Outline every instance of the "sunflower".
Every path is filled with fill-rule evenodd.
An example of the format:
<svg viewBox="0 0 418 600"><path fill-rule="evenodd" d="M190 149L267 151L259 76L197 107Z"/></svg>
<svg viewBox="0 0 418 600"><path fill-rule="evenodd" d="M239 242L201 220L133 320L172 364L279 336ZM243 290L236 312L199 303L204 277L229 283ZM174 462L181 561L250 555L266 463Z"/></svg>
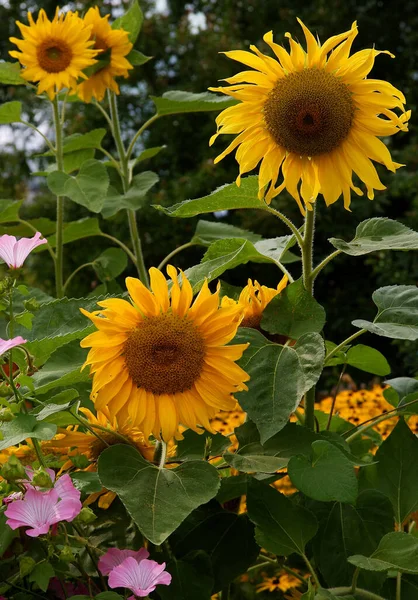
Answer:
<svg viewBox="0 0 418 600"><path fill-rule="evenodd" d="M381 163L394 172L402 165L393 162L389 150L378 137L392 135L401 130L406 132L410 111L404 111L405 96L388 82L366 78L373 67L375 57L383 51L366 49L349 56L352 44L357 34L356 22L348 32L330 38L322 46L299 19L305 35L307 51L288 34L290 53L274 42L272 32L266 33L263 38L275 55L276 59L263 54L254 46L250 45L251 52L237 50L226 52L226 56L255 69L245 71L225 80L232 85L228 88L209 88L237 99L240 103L222 111L216 119L218 131L210 140L211 145L219 134L238 134L229 146L215 159L215 163L237 148L236 157L240 170L237 180L239 186L242 174L254 169L261 161L259 175L259 197L268 203L285 188L297 202L303 215L307 207L310 211L318 193L322 194L327 205L334 203L343 194L345 208L349 209L351 189L359 195L363 193L352 181L353 171L364 184L369 198L373 199L375 190L385 189L371 160ZM282 182L276 187L281 168ZM393 111L394 107L400 110L399 116Z"/></svg>
<svg viewBox="0 0 418 600"><path fill-rule="evenodd" d="M181 285L175 267L168 266L167 271L172 280L171 292L163 274L155 268L150 268L151 292L137 279L127 277L126 283L132 302L120 299L107 299L98 303L103 309L90 313L80 309L99 329L82 340L81 347L91 347L85 365L90 365L90 371L93 375L92 398L98 411L107 407L110 417L128 421L142 431L147 439L150 434L168 441L174 436L181 437L179 423L200 433L200 426L212 431L209 420L220 410L230 410L237 405L232 393L246 389L245 383L250 377L234 362L241 357L248 344L227 345L236 336L241 308L238 304L226 307L219 306L219 286L215 293L211 293L206 280L194 303L192 287L182 272Z"/></svg>
<svg viewBox="0 0 418 600"><path fill-rule="evenodd" d="M108 63L96 72L91 75L87 80L79 85L77 91L78 96L85 102L90 102L93 96L99 101L103 100L106 90L109 89L119 95L119 88L115 80L116 76L128 77L128 71L134 68L125 57L129 54L133 46L130 42L128 37L128 33L122 29L112 29L108 21L109 15L101 18L98 6L96 6L88 10L84 18L85 25L90 26L90 38L94 43L94 48L103 53L103 59L108 54Z"/></svg>
<svg viewBox="0 0 418 600"><path fill-rule="evenodd" d="M11 51L9 55L18 59L24 67L20 75L29 82L39 82L37 91L38 95L45 91L52 101L57 93L64 88L75 91L78 77L87 78L83 70L97 62L94 58L98 52L92 48L95 42L90 39L90 28L85 26L78 14L70 11L65 14L59 14L58 7L54 17L51 22L43 9L40 10L36 24L30 12L28 12L29 27L17 21L23 40L12 37L10 41L16 45L20 51Z"/></svg>
<svg viewBox="0 0 418 600"><path fill-rule="evenodd" d="M271 288L261 285L256 281L248 280L247 286L242 289L238 301L243 310L243 316L240 327L259 328L263 312L269 302L285 288L288 282L286 274L281 280L276 288ZM222 299L222 303L225 307L234 301L225 295Z"/></svg>

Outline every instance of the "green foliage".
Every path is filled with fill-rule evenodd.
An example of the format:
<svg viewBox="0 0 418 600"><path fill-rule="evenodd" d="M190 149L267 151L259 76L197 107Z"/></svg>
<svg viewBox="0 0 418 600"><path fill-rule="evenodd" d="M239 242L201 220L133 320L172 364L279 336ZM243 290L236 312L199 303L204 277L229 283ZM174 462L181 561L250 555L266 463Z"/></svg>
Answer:
<svg viewBox="0 0 418 600"><path fill-rule="evenodd" d="M125 194L119 194L115 188L110 186L108 190L108 195L104 198L104 203L100 210L104 218L109 218L113 216L123 209L134 210L138 210L143 206L147 192L159 181L158 175L151 171L147 171L134 176L129 189Z"/></svg>
<svg viewBox="0 0 418 600"><path fill-rule="evenodd" d="M377 549L368 557L360 555L355 555L348 558L349 562L360 568L373 571L384 571L395 570L403 573L418 574L418 541L416 537L410 534L399 531L386 534L381 540Z"/></svg>
<svg viewBox="0 0 418 600"><path fill-rule="evenodd" d="M134 45L141 30L142 25L144 17L141 9L137 0L133 0L130 7L125 14L115 20L112 25L112 29L122 29L128 32L129 41Z"/></svg>
<svg viewBox="0 0 418 600"><path fill-rule="evenodd" d="M19 201L2 199L0 201L0 223L6 223L16 221L19 219L19 210L22 204L22 201Z"/></svg>
<svg viewBox="0 0 418 600"><path fill-rule="evenodd" d="M179 560L175 558L167 564L167 571L171 573L172 579L170 586L160 586L158 593L162 600L193 600L198 597L201 600L210 600L214 583L210 558L203 550L197 550L199 551L191 552Z"/></svg>
<svg viewBox="0 0 418 600"><path fill-rule="evenodd" d="M4 104L0 105L0 125L5 124L20 122L21 120L21 114L22 104L17 101L12 101Z"/></svg>
<svg viewBox="0 0 418 600"><path fill-rule="evenodd" d="M0 62L0 84L9 85L26 85L26 82L20 75L21 68L18 62L13 63L7 62Z"/></svg>
<svg viewBox="0 0 418 600"><path fill-rule="evenodd" d="M101 229L97 218L88 217L65 224L63 232L63 243L66 244L88 237L101 235ZM51 247L55 247L56 243L56 237L55 234L47 238L48 242ZM38 247L35 251L41 251L44 249L44 245Z"/></svg>
<svg viewBox="0 0 418 600"><path fill-rule="evenodd" d="M208 246L221 239L226 239L235 238L246 239L253 243L255 243L261 240L261 236L252 232L224 223L201 220L198 220L195 231L190 243Z"/></svg>
<svg viewBox="0 0 418 600"><path fill-rule="evenodd" d="M346 242L336 238L330 238L329 240L332 245L346 254L354 256L358 256L366 254L370 252L384 250L418 250L418 233L412 230L401 223L387 218L373 218L360 223L357 227L355 236L351 242Z"/></svg>
<svg viewBox="0 0 418 600"><path fill-rule="evenodd" d="M20 413L13 420L2 424L2 432L3 438L0 442L0 451L12 446L16 445L28 438L33 438L43 440L50 440L55 434L57 430L57 425L50 423L40 422L32 415L24 414Z"/></svg>
<svg viewBox="0 0 418 600"><path fill-rule="evenodd" d="M127 254L122 250L118 248L108 248L94 261L93 265L101 281L111 281L124 272L128 264Z"/></svg>
<svg viewBox="0 0 418 600"><path fill-rule="evenodd" d="M133 448L122 445L117 445L107 449L100 455L98 468L100 480L105 487L117 493L140 530L153 544L161 544L175 530L191 511L215 496L219 487L219 479L216 469L205 461L189 461L173 469L161 469L149 463ZM148 510L143 510L143 506L147 506Z"/></svg>
<svg viewBox="0 0 418 600"><path fill-rule="evenodd" d="M80 371L81 368L86 359L87 353L85 349L80 348L78 340L75 340L71 342L61 346L56 350L51 355L41 369L32 376L32 381L36 389L37 395L42 395L58 387L72 386L77 383L89 381L88 370Z"/></svg>
<svg viewBox="0 0 418 600"><path fill-rule="evenodd" d="M31 572L29 576L29 581L36 584L43 592L46 592L48 588L50 579L54 577L55 573L54 569L50 563L45 561L37 564Z"/></svg>
<svg viewBox="0 0 418 600"><path fill-rule="evenodd" d="M165 92L161 97L151 96L156 108L157 114L160 116L183 113L190 113L212 111L219 111L237 104L236 100L222 96L215 95L209 92L197 93L191 93L178 90Z"/></svg>
<svg viewBox="0 0 418 600"><path fill-rule="evenodd" d="M358 344L351 347L346 352L340 351L328 361L327 361L325 366L332 366L345 364L375 375L384 376L389 374L391 369L385 357L378 350L362 344ZM327 350L330 351L336 346L330 342L326 342Z"/></svg>

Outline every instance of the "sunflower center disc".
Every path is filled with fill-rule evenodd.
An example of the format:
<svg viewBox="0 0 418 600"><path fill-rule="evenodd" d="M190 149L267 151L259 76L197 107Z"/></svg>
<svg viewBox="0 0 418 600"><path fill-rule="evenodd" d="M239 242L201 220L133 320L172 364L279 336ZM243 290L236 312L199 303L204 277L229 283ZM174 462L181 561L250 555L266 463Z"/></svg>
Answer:
<svg viewBox="0 0 418 600"><path fill-rule="evenodd" d="M354 113L354 106L349 88L335 76L321 69L311 68L299 72L290 74L279 80L270 93L264 107L264 114L266 126L275 141L289 152L302 156L312 156L328 153L337 148L350 132Z"/></svg>
<svg viewBox="0 0 418 600"><path fill-rule="evenodd" d="M38 62L42 69L49 73L57 73L65 70L70 65L72 58L72 52L70 46L62 40L55 40L49 39L41 44L38 48L37 51Z"/></svg>
<svg viewBox="0 0 418 600"><path fill-rule="evenodd" d="M111 432L100 432L100 439L95 439L90 446L90 455L93 460L97 460L99 457L102 451L104 451L107 447L118 444L129 444L120 437Z"/></svg>
<svg viewBox="0 0 418 600"><path fill-rule="evenodd" d="M94 45L94 49L99 50L105 51L108 50L108 46L104 40L100 37L99 36L95 36L94 41L95 41Z"/></svg>
<svg viewBox="0 0 418 600"><path fill-rule="evenodd" d="M205 354L205 344L202 335L190 320L171 313L167 313L154 317L145 318L139 327L132 331L125 343L124 352L126 365L131 378L137 386L158 395L164 393L173 394L191 389L201 372L203 366Z"/></svg>

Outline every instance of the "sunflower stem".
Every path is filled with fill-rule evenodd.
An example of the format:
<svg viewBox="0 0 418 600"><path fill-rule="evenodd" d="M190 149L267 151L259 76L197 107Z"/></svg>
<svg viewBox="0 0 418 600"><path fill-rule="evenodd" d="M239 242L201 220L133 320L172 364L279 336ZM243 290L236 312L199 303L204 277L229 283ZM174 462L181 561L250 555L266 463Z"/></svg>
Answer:
<svg viewBox="0 0 418 600"><path fill-rule="evenodd" d="M115 93L109 91L108 94L110 111L112 123L112 131L119 157L121 168L121 176L124 193L128 191L130 184L131 176L129 168L129 160L122 140L120 124ZM149 283L148 274L145 265L142 250L141 241L137 224L135 211L128 209L127 212L131 240L134 251L139 278L143 284L149 287Z"/></svg>
<svg viewBox="0 0 418 600"><path fill-rule="evenodd" d="M56 292L57 298L62 298L64 293L63 288L63 235L64 213L64 199L57 195L56 224L56 247L55 274ZM63 171L63 144L62 129L59 111L58 97L56 95L52 103L54 120L56 143L56 163L58 171Z"/></svg>
<svg viewBox="0 0 418 600"><path fill-rule="evenodd" d="M160 263L157 268L157 269L161 271L166 264L176 255L182 251L190 247L192 247L199 244L197 244L193 242L188 242L182 245L181 245L176 248L165 257Z"/></svg>
<svg viewBox="0 0 418 600"><path fill-rule="evenodd" d="M264 210L272 214L281 220L292 232L298 244L302 250L304 241L298 229L289 218L284 215L284 214L268 205L264 205L266 206L261 206L262 210Z"/></svg>

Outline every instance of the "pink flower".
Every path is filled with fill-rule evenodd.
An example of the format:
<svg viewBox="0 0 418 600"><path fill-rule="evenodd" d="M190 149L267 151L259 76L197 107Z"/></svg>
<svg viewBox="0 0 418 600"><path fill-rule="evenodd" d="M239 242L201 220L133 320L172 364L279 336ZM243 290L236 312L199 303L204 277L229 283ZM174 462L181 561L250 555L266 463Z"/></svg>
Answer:
<svg viewBox="0 0 418 600"><path fill-rule="evenodd" d="M0 338L0 356L5 353L5 352L18 345L24 344L28 340L26 340L20 336L7 340L4 340Z"/></svg>
<svg viewBox="0 0 418 600"><path fill-rule="evenodd" d="M108 583L109 587L113 588L124 587L130 589L137 597L145 597L155 590L157 585L169 585L171 582L171 576L165 569L166 563L159 564L153 560L143 559L138 562L134 557L128 557L120 564L112 569L109 575ZM133 596L128 600L135 600Z"/></svg>
<svg viewBox="0 0 418 600"><path fill-rule="evenodd" d="M0 236L0 257L9 267L15 269L20 268L31 251L38 246L47 243L47 239L40 239L41 233L37 232L33 238L26 238L22 237L18 242L16 237L5 234L5 235Z"/></svg>
<svg viewBox="0 0 418 600"><path fill-rule="evenodd" d="M80 499L80 493L74 486L69 475L64 475L58 479L53 488L45 492L40 491L32 487L28 487L23 499L11 502L5 512L7 519L6 523L13 529L25 526L30 528L25 532L31 537L37 537L48 532L51 525L53 525L61 521L71 521L80 513L82 506Z"/></svg>
<svg viewBox="0 0 418 600"><path fill-rule="evenodd" d="M127 549L122 550L115 548L111 548L100 558L98 563L99 569L103 575L108 575L114 568L122 563L126 558L131 557L135 559L138 562L149 557L149 552L145 548L141 548L139 551L135 551Z"/></svg>

